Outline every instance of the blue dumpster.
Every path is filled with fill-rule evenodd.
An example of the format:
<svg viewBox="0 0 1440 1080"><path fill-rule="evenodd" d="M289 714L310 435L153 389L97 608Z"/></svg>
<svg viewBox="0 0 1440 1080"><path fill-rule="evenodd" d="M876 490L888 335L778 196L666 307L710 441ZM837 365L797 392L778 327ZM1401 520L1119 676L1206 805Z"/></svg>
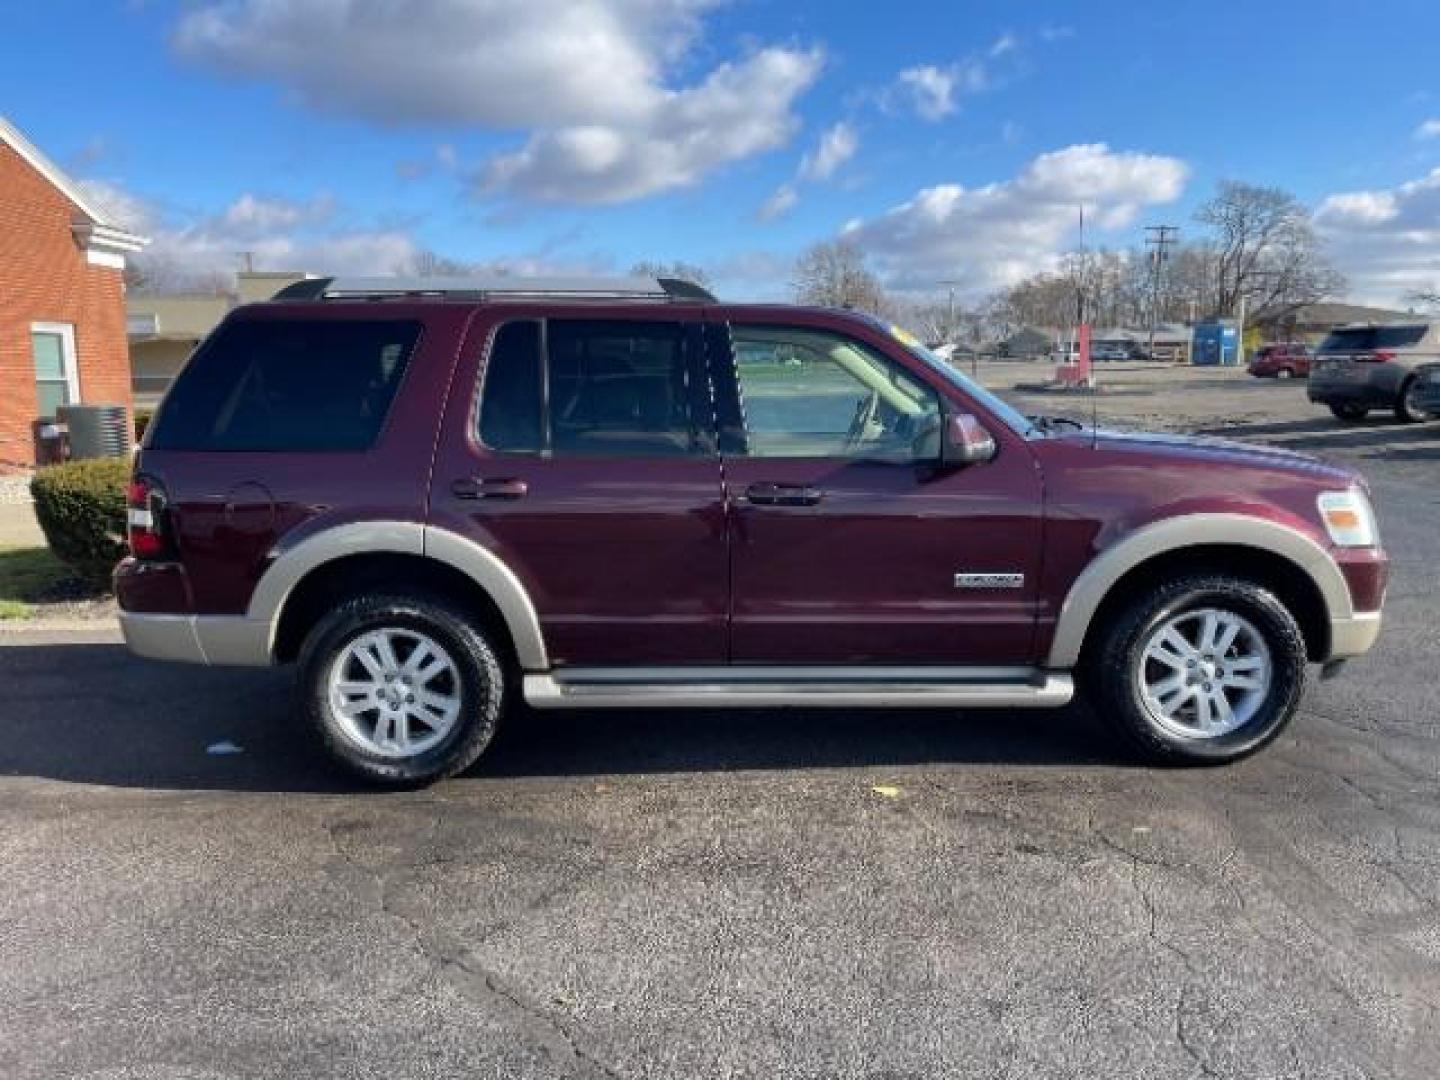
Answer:
<svg viewBox="0 0 1440 1080"><path fill-rule="evenodd" d="M1192 333L1192 363L1196 365L1219 365L1232 366L1239 363L1238 329L1232 320L1214 320L1195 324Z"/></svg>

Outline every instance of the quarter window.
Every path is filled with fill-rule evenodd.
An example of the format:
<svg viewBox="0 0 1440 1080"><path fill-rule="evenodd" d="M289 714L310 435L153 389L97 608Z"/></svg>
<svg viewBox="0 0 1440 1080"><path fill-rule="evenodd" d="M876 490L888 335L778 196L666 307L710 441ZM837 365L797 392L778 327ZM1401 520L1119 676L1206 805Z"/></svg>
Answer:
<svg viewBox="0 0 1440 1080"><path fill-rule="evenodd" d="M905 462L938 458L941 409L937 394L874 349L854 339L805 327L735 326L732 335L743 418L745 452L751 457L833 457Z"/></svg>
<svg viewBox="0 0 1440 1080"><path fill-rule="evenodd" d="M479 413L479 438L491 450L528 454L547 449L557 457L633 456L669 457L708 453L710 440L695 423L693 402L699 390L692 377L682 323L593 320L550 320L508 323L496 333L486 366Z"/></svg>
<svg viewBox="0 0 1440 1080"><path fill-rule="evenodd" d="M270 451L363 451L377 439L422 330L418 322L355 320L226 322L206 341L184 368L161 407L149 445L157 450Z"/></svg>

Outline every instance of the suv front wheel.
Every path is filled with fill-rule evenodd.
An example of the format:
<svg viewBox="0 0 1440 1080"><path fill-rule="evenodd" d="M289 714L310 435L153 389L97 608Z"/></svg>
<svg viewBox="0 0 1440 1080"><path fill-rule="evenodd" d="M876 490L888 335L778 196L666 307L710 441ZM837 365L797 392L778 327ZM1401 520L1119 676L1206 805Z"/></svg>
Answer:
<svg viewBox="0 0 1440 1080"><path fill-rule="evenodd" d="M505 680L495 652L465 614L434 598L398 596L362 596L342 603L316 625L305 641L299 660L301 710L333 759L369 781L392 786L415 786L460 773L478 758L493 737L502 708Z"/></svg>
<svg viewBox="0 0 1440 1080"><path fill-rule="evenodd" d="M1152 760L1180 764L1217 764L1246 757L1276 737L1293 715L1303 690L1307 657L1303 636L1291 613L1271 592L1252 582L1223 574L1195 574L1171 581L1133 601L1108 628L1090 659L1087 688L1104 717L1134 746Z"/></svg>

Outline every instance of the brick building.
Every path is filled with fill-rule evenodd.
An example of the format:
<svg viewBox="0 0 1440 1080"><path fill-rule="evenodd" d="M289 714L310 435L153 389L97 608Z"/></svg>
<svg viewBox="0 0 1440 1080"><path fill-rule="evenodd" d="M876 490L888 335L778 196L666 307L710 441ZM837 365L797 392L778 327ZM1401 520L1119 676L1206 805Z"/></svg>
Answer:
<svg viewBox="0 0 1440 1080"><path fill-rule="evenodd" d="M147 242L119 225L5 119L0 117L0 471L33 464L32 421L67 403L131 405L131 383L127 343L123 273L127 254L138 250Z"/></svg>

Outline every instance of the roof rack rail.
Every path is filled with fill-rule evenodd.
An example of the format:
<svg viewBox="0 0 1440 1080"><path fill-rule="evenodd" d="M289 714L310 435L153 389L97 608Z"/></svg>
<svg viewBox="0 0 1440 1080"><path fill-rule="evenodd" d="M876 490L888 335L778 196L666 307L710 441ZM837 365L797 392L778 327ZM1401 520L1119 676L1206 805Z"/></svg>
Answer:
<svg viewBox="0 0 1440 1080"><path fill-rule="evenodd" d="M626 300L716 302L714 295L700 286L680 279L637 277L618 278L398 277L332 277L301 280L279 290L272 299L279 301L307 301L349 299L375 300L425 298L483 301L548 299L612 301Z"/></svg>

